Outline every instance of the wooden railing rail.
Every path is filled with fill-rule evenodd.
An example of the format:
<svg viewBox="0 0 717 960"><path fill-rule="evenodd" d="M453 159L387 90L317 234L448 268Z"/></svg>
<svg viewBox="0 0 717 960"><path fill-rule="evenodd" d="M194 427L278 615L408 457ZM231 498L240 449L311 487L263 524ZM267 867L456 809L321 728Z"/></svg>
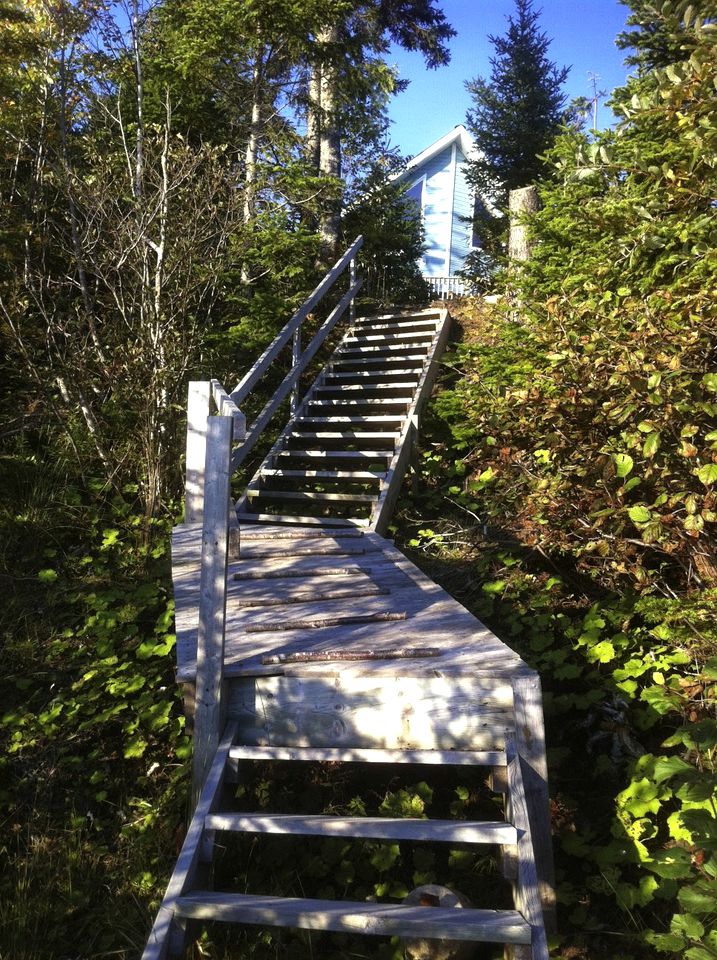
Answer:
<svg viewBox="0 0 717 960"><path fill-rule="evenodd" d="M344 271L355 259L363 244L363 237L359 236L326 275L253 366L231 392L231 397L237 405L241 405L253 388L268 370L283 348L300 328L302 323L330 289ZM300 345L294 352L296 358L300 352Z"/></svg>
<svg viewBox="0 0 717 960"><path fill-rule="evenodd" d="M185 523L202 523L201 560L194 729L193 788L196 799L205 780L224 725L225 681L223 673L227 568L229 559L238 557L239 540L236 513L231 498L231 475L247 456L282 403L291 394L291 411L297 409L299 379L335 325L349 308L351 319L355 318L354 300L363 282L356 279L356 256L364 241L360 235L332 268L232 392L228 393L218 380L190 382L188 390L185 501ZM248 432L245 417L239 407L293 337L291 368ZM348 267L350 279L349 288L302 352L300 325Z"/></svg>

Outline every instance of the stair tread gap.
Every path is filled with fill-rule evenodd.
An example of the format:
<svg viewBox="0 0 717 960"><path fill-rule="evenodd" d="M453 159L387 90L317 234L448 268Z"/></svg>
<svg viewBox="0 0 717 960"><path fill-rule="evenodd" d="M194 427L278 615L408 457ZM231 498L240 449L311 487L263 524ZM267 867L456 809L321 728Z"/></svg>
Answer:
<svg viewBox="0 0 717 960"><path fill-rule="evenodd" d="M306 899L247 894L234 894L209 891L193 891L175 900L175 910L181 917L270 926L283 926L388 936L397 935L469 940L483 942L531 943L531 928L519 912L465 908L461 909L333 900Z"/></svg>

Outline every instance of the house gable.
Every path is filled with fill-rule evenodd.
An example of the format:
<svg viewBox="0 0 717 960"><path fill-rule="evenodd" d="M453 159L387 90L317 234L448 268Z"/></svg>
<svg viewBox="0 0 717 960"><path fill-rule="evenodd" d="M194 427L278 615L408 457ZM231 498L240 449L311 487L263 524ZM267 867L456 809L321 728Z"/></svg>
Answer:
<svg viewBox="0 0 717 960"><path fill-rule="evenodd" d="M470 138L465 128L459 126L412 159L398 179L407 186L407 192L421 207L425 238L425 248L420 271L427 277L452 277L463 267L466 256L473 248L472 220L474 199L474 192L467 180L468 161L475 152Z"/></svg>

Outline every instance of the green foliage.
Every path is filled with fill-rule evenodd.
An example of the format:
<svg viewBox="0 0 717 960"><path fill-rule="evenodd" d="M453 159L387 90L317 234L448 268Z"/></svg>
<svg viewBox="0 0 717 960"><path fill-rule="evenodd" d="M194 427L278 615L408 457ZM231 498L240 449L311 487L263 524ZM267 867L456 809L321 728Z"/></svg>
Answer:
<svg viewBox="0 0 717 960"><path fill-rule="evenodd" d="M470 167L472 181L491 197L504 200L508 190L529 185L542 172L543 166L540 157L551 144L562 122L565 98L562 88L569 68L559 68L548 59L549 38L538 28L539 12L533 9L532 0L516 0L515 14L509 17L505 37L489 37L496 53L491 59L491 80L478 78L465 84L474 104L467 114L467 125L483 157L473 162Z"/></svg>

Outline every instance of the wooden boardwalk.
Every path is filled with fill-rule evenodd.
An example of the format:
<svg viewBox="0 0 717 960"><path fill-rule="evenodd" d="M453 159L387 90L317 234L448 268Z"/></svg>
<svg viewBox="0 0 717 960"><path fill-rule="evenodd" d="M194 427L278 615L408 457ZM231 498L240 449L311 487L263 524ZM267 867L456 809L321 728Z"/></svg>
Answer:
<svg viewBox="0 0 717 960"><path fill-rule="evenodd" d="M351 321L347 334L303 400L294 397L292 417L235 507L228 507L231 470L244 456L242 444L256 442L256 425L245 434L239 388L228 395L218 383L190 388L187 521L175 529L172 556L177 628L177 674L195 730L194 774L196 805L186 840L144 954L145 960L182 955L193 924L206 920L370 934L504 943L513 958L547 958L546 919L551 922L554 905L546 763L539 679L514 652L382 536L416 436L420 406L427 396L445 337L447 314L434 311ZM405 843L429 841L496 845L514 892L513 910L447 907L441 891L431 910L406 904L311 900L212 891L204 881L220 832L387 839ZM485 770L493 789L505 797L503 820L479 822L237 812L223 787L237 777L239 764L258 760L326 761L466 766ZM360 419L373 416L375 401L392 403L390 441L383 423L371 439L385 445L369 452L353 423L337 432L315 430L312 407L336 391L331 403L365 405ZM302 355L294 343L291 377L285 379L284 397L297 384ZM192 394L213 399L218 415L191 408ZM409 380L402 364L391 367L394 348L414 358ZM285 463L297 454L322 459L321 469ZM342 453L364 462L359 470L336 467ZM306 447L306 432L316 433L313 451ZM334 379L349 353L349 369ZM272 363L271 348L257 364ZM344 409L321 415L347 417ZM204 470L196 461L206 451Z"/></svg>

